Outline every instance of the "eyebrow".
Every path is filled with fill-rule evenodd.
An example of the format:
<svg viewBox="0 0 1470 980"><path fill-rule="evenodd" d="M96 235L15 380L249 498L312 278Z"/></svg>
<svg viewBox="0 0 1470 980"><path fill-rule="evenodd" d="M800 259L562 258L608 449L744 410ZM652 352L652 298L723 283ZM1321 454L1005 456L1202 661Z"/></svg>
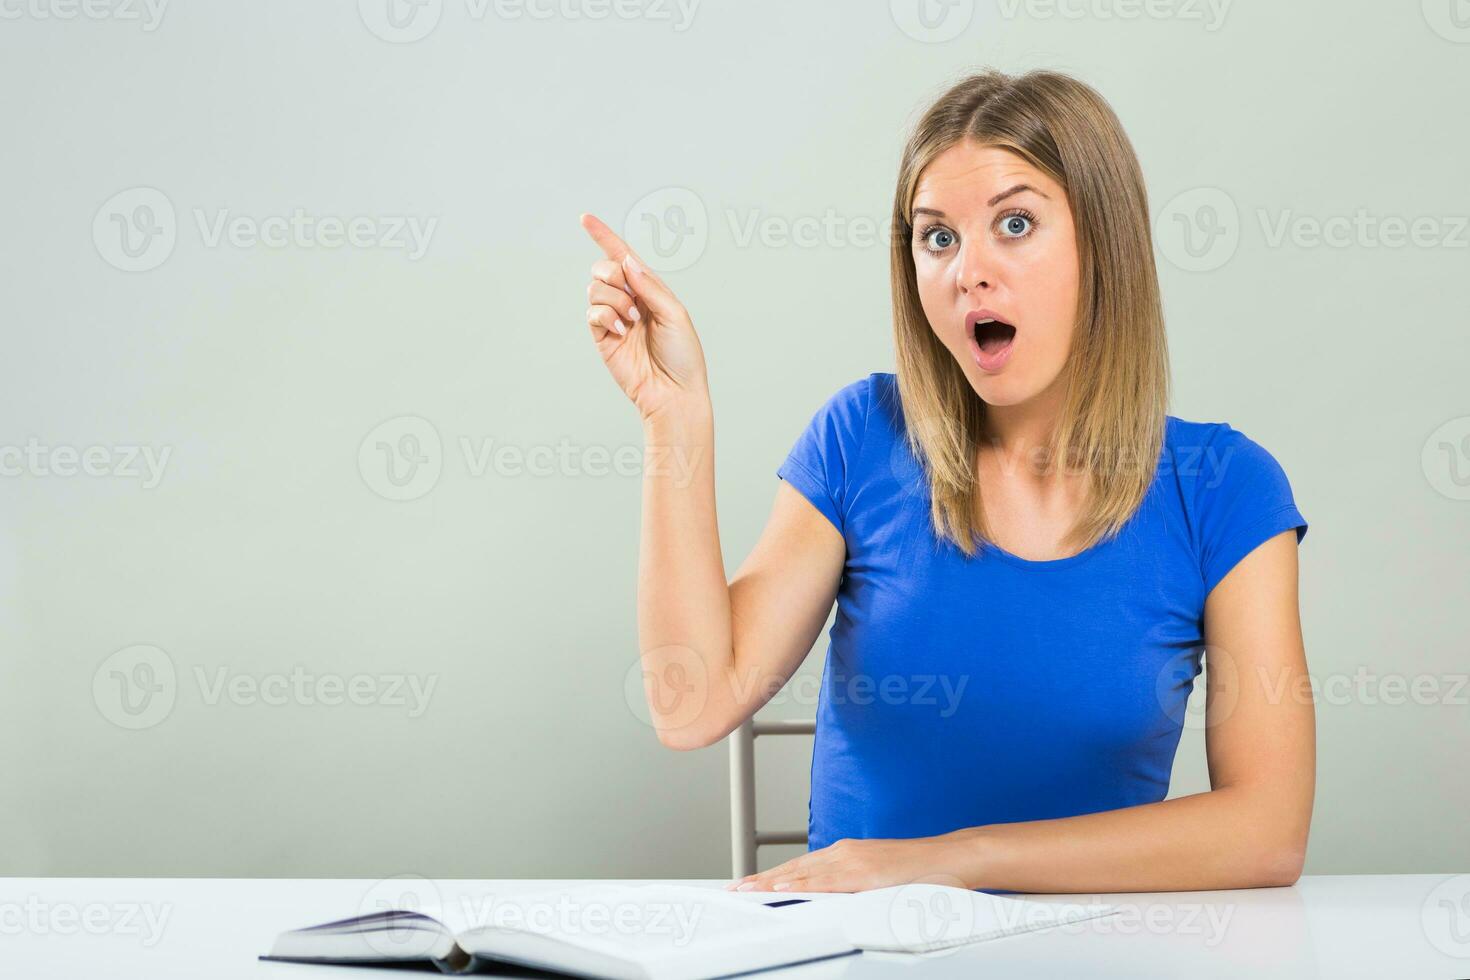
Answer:
<svg viewBox="0 0 1470 980"><path fill-rule="evenodd" d="M1049 200L1047 196L1031 185L1022 183L1013 186L989 199L986 203L986 207L992 207L1004 199L1024 191L1030 191ZM937 217L943 218L947 217L944 212L935 209L920 207L913 210L914 215L927 214Z"/></svg>

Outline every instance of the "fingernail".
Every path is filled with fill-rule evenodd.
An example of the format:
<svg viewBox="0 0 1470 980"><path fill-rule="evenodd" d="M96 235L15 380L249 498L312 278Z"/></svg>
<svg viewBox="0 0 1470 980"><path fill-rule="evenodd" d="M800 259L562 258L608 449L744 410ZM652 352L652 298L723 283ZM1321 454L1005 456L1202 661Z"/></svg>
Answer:
<svg viewBox="0 0 1470 980"><path fill-rule="evenodd" d="M755 887L756 882L744 882L738 886L735 890L740 892L751 890Z"/></svg>
<svg viewBox="0 0 1470 980"><path fill-rule="evenodd" d="M631 253L625 256L624 263L629 270L636 274L641 274L643 270Z"/></svg>
<svg viewBox="0 0 1470 980"><path fill-rule="evenodd" d="M773 886L773 891L783 891L789 889L790 886L789 883L778 883Z"/></svg>
<svg viewBox="0 0 1470 980"><path fill-rule="evenodd" d="M626 335L627 329L621 320L615 319L615 327L614 325L615 332L622 336Z"/></svg>
<svg viewBox="0 0 1470 980"><path fill-rule="evenodd" d="M635 303L630 309L629 316L631 321L638 322L641 318L641 313Z"/></svg>

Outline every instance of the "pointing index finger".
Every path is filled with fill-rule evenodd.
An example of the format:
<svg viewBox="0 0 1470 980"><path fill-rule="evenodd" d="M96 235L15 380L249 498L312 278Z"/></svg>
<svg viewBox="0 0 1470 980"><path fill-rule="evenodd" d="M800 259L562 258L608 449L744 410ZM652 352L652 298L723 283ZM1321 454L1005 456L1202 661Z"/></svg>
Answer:
<svg viewBox="0 0 1470 980"><path fill-rule="evenodd" d="M609 259L621 263L626 255L633 254L635 259L641 264L646 265L638 255L605 223L591 213L584 213L579 217L582 226L604 252Z"/></svg>

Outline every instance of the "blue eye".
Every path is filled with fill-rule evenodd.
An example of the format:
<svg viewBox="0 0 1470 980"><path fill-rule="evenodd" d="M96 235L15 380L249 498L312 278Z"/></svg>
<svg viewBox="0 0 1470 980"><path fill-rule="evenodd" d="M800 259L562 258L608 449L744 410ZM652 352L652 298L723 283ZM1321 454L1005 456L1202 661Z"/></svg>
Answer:
<svg viewBox="0 0 1470 980"><path fill-rule="evenodd" d="M1002 230L1012 237L1024 237L1029 223L1022 215L1013 215L1003 220L1002 225Z"/></svg>
<svg viewBox="0 0 1470 980"><path fill-rule="evenodd" d="M941 251L953 244L954 236L947 228L934 228L925 232L923 238L926 247L931 251ZM946 240L937 241L942 238ZM934 245L929 244L934 241Z"/></svg>
<svg viewBox="0 0 1470 980"><path fill-rule="evenodd" d="M999 221L1003 237L1017 239L1027 237L1034 229L1036 220L1034 215L1022 209L1018 209L1002 216Z"/></svg>

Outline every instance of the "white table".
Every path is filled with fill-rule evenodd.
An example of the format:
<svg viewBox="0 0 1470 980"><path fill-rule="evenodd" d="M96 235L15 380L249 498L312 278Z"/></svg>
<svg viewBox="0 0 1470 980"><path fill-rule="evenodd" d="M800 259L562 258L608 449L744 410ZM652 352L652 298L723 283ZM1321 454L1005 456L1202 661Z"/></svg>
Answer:
<svg viewBox="0 0 1470 980"><path fill-rule="evenodd" d="M1307 876L1290 888L1101 896L1123 910L1110 918L987 942L936 956L913 958L867 953L761 974L770 978L1034 978L1385 977L1470 978L1470 875L1385 876ZM218 978L262 980L364 980L435 974L257 961L278 932L376 909L379 899L410 895L451 905L575 881L443 880L406 878L384 882L346 879L0 879L0 976L8 978L96 978L148 980ZM1077 901L1077 896L1030 896L1041 901ZM719 889L724 881L684 881Z"/></svg>

